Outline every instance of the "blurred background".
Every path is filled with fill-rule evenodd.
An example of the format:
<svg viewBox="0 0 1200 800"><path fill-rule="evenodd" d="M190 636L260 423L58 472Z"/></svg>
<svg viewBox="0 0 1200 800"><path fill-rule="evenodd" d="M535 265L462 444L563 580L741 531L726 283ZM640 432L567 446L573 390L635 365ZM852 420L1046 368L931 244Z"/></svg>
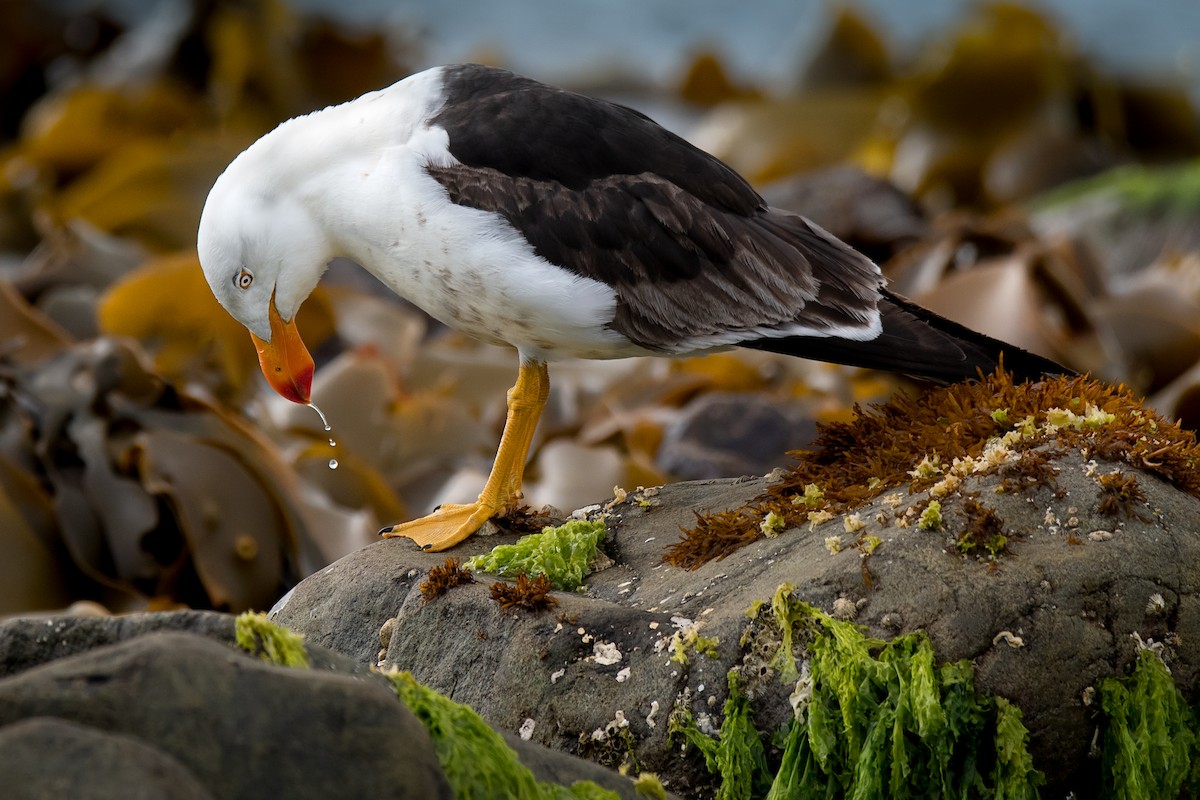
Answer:
<svg viewBox="0 0 1200 800"><path fill-rule="evenodd" d="M476 0L290 0L43 0L0 3L0 615L70 607L83 614L170 608L264 609L299 579L369 541L379 527L476 494L490 465L517 363L512 351L477 344L428 320L352 264L337 263L301 312L299 325L318 362L313 395L332 423L333 446L313 412L275 397L262 381L249 337L214 301L199 271L193 238L206 191L232 157L281 120L359 95L434 64L478 60L631 105L735 166L774 204L808 215L880 262L896 290L960 322L1143 393L1152 407L1192 429L1200 422L1200 5L1190 0L1045 0L1026 4L800 0L483 3ZM816 423L847 418L853 405L919 389L893 376L746 351L692 359L562 363L552 368L552 402L537 434L527 482L527 500L568 510L611 497L614 487L767 472L811 439Z"/></svg>

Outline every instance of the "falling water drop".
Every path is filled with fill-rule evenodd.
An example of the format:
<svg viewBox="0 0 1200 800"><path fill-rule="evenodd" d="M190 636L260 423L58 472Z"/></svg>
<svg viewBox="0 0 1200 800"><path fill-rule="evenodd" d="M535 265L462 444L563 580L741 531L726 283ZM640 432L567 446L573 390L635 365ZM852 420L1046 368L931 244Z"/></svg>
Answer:
<svg viewBox="0 0 1200 800"><path fill-rule="evenodd" d="M307 405L314 410L319 416L322 422L325 431L331 431L331 427L328 422L325 416L318 406L315 403L311 402Z"/></svg>
<svg viewBox="0 0 1200 800"><path fill-rule="evenodd" d="M322 422L325 432L331 431L331 427L322 411L316 404L310 402L308 405L318 414ZM329 469L333 470L338 468L338 460L331 458L328 463ZM336 447L336 442L332 437L328 437L328 442L330 447Z"/></svg>

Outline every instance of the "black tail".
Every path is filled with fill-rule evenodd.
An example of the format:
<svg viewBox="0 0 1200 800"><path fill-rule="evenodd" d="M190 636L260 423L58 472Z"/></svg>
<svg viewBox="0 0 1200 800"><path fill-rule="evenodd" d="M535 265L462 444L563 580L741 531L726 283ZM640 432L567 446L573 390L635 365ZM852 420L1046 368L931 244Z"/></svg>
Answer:
<svg viewBox="0 0 1200 800"><path fill-rule="evenodd" d="M979 333L927 310L898 295L882 290L879 306L883 330L879 336L869 341L857 341L833 337L799 337L767 338L738 343L744 347L813 359L900 373L941 383L949 383L978 377L979 369L986 374L995 370L1003 357L1003 366L1015 381L1036 380L1046 375L1071 375L1076 374L1051 360Z"/></svg>

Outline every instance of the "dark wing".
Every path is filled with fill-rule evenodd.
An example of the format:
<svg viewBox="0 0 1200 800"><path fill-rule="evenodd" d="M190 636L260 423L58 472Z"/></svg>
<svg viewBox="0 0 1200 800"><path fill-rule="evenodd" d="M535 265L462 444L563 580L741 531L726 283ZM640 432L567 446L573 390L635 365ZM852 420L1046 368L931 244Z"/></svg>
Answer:
<svg viewBox="0 0 1200 800"><path fill-rule="evenodd" d="M883 331L877 339L865 342L837 338L797 337L766 338L741 343L746 347L807 358L902 373L942 383L977 378L980 372L990 374L1001 364L1016 381L1037 380L1046 375L1070 375L1074 373L1051 360L972 330L921 307L903 297L884 290L880 307Z"/></svg>
<svg viewBox="0 0 1200 800"><path fill-rule="evenodd" d="M447 103L430 122L447 128L450 152L461 164L428 166L428 173L446 189L452 202L499 214L524 235L541 257L579 275L613 286L619 302L611 327L639 345L662 352L680 352L720 344L732 344L786 330L870 339L882 280L875 264L801 217L767 207L749 185L726 165L629 109L549 87L507 73L462 66L447 73Z"/></svg>
<svg viewBox="0 0 1200 800"><path fill-rule="evenodd" d="M614 175L659 174L708 205L745 215L766 204L753 188L731 168L630 108L546 85L504 70L475 65L445 67L443 78L444 103L429 122L448 131L450 153L464 166L494 169L508 176L555 183L569 189L584 190L594 181Z"/></svg>

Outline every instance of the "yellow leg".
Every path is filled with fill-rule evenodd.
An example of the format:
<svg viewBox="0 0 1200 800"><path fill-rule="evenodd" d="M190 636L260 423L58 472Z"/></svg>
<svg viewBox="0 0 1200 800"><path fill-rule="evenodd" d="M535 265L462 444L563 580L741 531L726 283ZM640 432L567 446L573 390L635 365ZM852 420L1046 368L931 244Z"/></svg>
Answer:
<svg viewBox="0 0 1200 800"><path fill-rule="evenodd" d="M548 397L549 383L547 365L539 361L521 361L517 383L508 392L506 421L497 454L487 482L478 499L472 504L444 504L426 517L386 528L379 532L386 537L404 537L412 539L426 551L441 551L459 543L477 531L488 519L515 507L522 496L522 479L525 462L537 424Z"/></svg>

